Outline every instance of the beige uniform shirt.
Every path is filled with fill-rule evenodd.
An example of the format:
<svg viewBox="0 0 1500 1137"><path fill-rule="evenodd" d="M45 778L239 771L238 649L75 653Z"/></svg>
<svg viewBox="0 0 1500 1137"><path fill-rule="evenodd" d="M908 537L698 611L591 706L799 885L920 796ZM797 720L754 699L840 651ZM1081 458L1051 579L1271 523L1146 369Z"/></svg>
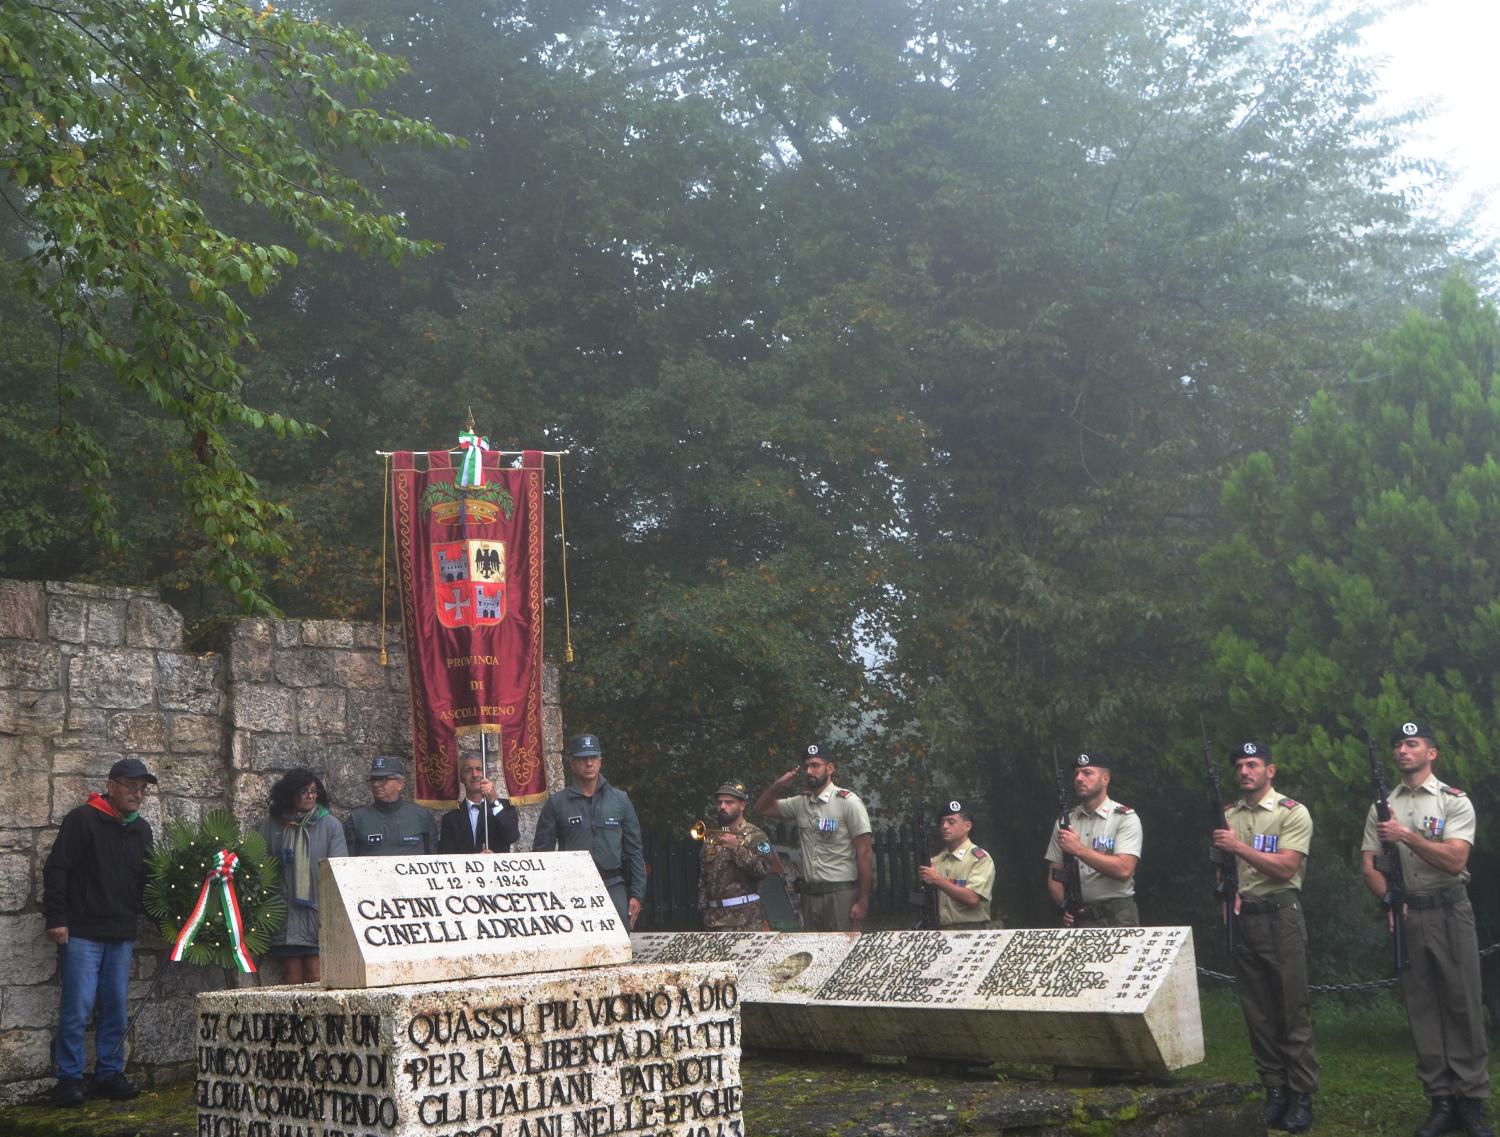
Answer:
<svg viewBox="0 0 1500 1137"><path fill-rule="evenodd" d="M1142 830L1139 815L1128 807L1115 802L1106 796L1096 810L1088 810L1081 804L1071 810L1069 816L1070 824L1086 847L1113 855L1130 855L1139 859L1142 848ZM1095 901L1131 897L1134 893L1134 878L1121 881L1099 872L1080 859L1078 863L1083 902L1087 904ZM1045 860L1050 864L1061 865L1064 859L1059 842L1059 823L1054 821Z"/></svg>
<svg viewBox="0 0 1500 1137"><path fill-rule="evenodd" d="M939 875L949 881L978 893L984 899L980 905L973 907L963 905L939 889L937 900L938 919L940 927L989 922L994 875L993 862L989 855L966 838L960 846L951 852L945 849L932 858L932 865Z"/></svg>
<svg viewBox="0 0 1500 1137"><path fill-rule="evenodd" d="M1269 878L1240 857L1238 864L1239 893L1246 898L1256 898L1291 889L1300 890L1313 829L1311 817L1306 807L1290 798L1281 797L1272 785L1258 804L1252 805L1242 798L1225 807L1225 820L1237 838L1261 852L1274 853L1293 851L1303 854L1303 860L1292 879L1284 882Z"/></svg>
<svg viewBox="0 0 1500 1137"><path fill-rule="evenodd" d="M1461 840L1473 844L1476 832L1476 818L1472 802L1463 791L1447 786L1430 773L1426 781L1414 790L1400 783L1389 793L1388 802L1393 819L1433 840ZM1398 846L1408 894L1419 894L1458 884L1466 884L1470 878L1467 870L1456 876L1442 872L1403 844ZM1372 804L1367 815L1361 847L1362 851L1379 851L1381 847L1375 826L1375 810Z"/></svg>
<svg viewBox="0 0 1500 1137"><path fill-rule="evenodd" d="M793 798L779 799L777 803L783 816L797 822L803 879L814 882L856 881L857 869L853 843L854 838L871 833L871 827L865 806L854 792L838 787L830 781L820 794L814 795L805 793Z"/></svg>

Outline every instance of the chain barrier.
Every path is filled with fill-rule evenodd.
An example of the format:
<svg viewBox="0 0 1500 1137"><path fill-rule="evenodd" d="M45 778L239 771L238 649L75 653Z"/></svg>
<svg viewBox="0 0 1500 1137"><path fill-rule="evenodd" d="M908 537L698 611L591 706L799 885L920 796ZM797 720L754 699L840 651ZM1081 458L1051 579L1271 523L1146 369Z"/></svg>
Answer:
<svg viewBox="0 0 1500 1137"><path fill-rule="evenodd" d="M1351 993L1375 990L1396 985L1398 981L1396 975L1377 980L1326 984L1309 984L1308 992L1327 993ZM1237 981L1234 975L1213 970L1200 965L1196 970L1200 976L1217 982L1233 985ZM1500 941L1482 949L1478 954L1482 958L1500 952Z"/></svg>

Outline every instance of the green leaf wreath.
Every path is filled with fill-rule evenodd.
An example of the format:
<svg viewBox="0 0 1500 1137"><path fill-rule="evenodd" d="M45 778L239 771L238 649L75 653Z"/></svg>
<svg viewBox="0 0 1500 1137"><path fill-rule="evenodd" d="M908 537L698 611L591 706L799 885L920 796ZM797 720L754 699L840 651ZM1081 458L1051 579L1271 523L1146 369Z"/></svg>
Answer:
<svg viewBox="0 0 1500 1137"><path fill-rule="evenodd" d="M147 861L148 877L144 905L169 943L174 941L195 907L203 882L220 849L228 849L240 857L233 881L244 926L244 943L252 955L263 955L269 946L270 935L284 924L288 912L283 894L280 862L269 853L264 838L253 830L242 835L237 821L230 813L221 810L209 813L198 828L180 820L169 823ZM185 954L186 962L209 966L234 967L233 948L222 912L214 903L204 924Z"/></svg>
<svg viewBox="0 0 1500 1137"><path fill-rule="evenodd" d="M490 481L476 487L459 487L453 482L430 482L420 501L420 507L429 512L435 504L465 500L484 501L492 503L499 507L509 522L515 510L514 499L506 487L498 481Z"/></svg>

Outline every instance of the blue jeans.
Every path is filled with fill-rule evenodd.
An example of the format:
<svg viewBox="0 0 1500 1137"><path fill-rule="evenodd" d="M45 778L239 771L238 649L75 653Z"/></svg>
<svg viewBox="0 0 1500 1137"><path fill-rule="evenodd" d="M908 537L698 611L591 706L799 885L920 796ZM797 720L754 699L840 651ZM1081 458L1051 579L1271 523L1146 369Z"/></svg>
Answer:
<svg viewBox="0 0 1500 1137"><path fill-rule="evenodd" d="M83 1078L85 1060L84 1037L97 999L99 1013L95 1043L95 1077L101 1079L124 1070L123 1038L127 1020L127 988L135 942L88 940L72 934L66 944L58 946L59 968L62 981L59 1026L53 1054L57 1078Z"/></svg>

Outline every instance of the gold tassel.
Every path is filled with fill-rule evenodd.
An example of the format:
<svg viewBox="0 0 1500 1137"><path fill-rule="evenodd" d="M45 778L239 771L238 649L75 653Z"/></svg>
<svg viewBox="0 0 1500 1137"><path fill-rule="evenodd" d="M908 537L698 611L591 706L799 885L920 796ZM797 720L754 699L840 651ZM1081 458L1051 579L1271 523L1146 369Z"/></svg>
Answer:
<svg viewBox="0 0 1500 1137"><path fill-rule="evenodd" d="M558 481L559 516L559 529L562 546L561 562L562 566L565 640L565 661L570 664L574 662L574 651L571 639L571 625L567 562L567 547L565 527L564 499L562 465L562 453L556 454Z"/></svg>

